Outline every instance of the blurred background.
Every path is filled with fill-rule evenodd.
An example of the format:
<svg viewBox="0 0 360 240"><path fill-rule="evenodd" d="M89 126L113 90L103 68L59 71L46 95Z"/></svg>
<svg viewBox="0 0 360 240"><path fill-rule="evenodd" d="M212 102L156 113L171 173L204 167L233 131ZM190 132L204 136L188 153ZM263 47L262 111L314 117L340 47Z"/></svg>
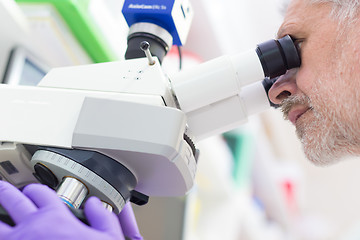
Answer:
<svg viewBox="0 0 360 240"><path fill-rule="evenodd" d="M197 143L200 153L196 184L186 197L174 198L165 198L153 197L146 206L133 206L144 239L201 240L221 239L236 240L351 240L360 239L360 190L356 187L360 179L360 162L354 159L348 160L336 165L322 168L314 166L305 159L300 145L295 135L293 126L283 120L281 113L273 109L249 118L248 122L237 129L219 136L209 138ZM57 6L56 0L0 0L0 75L3 83L12 83L11 76L32 75L30 85L39 80L50 68L110 61L122 60L126 49L127 25L121 13L123 0L63 0L64 6ZM277 29L281 25L284 8L282 0L191 0L195 14L187 42L182 48L182 57L183 69L189 68L208 60L227 54L232 54L254 48L257 44L275 37ZM164 71L170 75L178 72L179 58L177 49L173 48L165 59L163 65ZM27 60L27 67L21 69L8 67L19 57ZM77 28L87 29L79 34Z"/></svg>

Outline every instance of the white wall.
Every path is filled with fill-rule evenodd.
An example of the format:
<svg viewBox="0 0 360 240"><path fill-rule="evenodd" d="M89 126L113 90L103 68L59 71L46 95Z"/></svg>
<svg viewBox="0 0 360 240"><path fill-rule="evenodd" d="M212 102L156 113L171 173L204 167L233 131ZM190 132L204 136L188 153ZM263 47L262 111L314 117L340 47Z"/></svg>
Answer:
<svg viewBox="0 0 360 240"><path fill-rule="evenodd" d="M281 22L282 18L281 14L282 4L278 2L280 0L225 0L221 1L211 0L197 0L192 2L195 10L195 15L193 23L185 49L189 49L194 52L199 54L205 60L225 54L232 54L236 52L246 50L251 48L255 48L257 44L275 37L277 29Z"/></svg>

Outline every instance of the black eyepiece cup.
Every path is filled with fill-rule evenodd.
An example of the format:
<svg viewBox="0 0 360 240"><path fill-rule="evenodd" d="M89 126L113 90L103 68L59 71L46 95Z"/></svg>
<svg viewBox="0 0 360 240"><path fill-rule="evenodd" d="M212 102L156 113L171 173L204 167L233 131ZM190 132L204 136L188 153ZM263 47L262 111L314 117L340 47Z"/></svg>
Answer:
<svg viewBox="0 0 360 240"><path fill-rule="evenodd" d="M300 56L296 47L293 41L289 35L277 40L270 40L266 42L262 43L258 45L256 51L262 65L265 76L270 78L274 78L284 74L288 70L294 68L299 67L301 63Z"/></svg>

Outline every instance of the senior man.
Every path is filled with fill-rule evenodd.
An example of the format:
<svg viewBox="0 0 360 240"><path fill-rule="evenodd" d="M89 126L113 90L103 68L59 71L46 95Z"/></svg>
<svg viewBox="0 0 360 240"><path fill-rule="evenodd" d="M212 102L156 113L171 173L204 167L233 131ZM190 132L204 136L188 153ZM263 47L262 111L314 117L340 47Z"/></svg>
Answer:
<svg viewBox="0 0 360 240"><path fill-rule="evenodd" d="M288 34L294 39L299 48L302 62L300 67L289 71L278 79L269 91L269 97L272 102L280 105L286 119L290 120L296 127L297 134L302 143L306 157L317 165L326 165L334 163L348 156L355 156L360 154L360 121L359 117L360 89L360 19L359 15L360 5L359 0L292 0L287 9L284 21L278 32L279 39Z"/></svg>

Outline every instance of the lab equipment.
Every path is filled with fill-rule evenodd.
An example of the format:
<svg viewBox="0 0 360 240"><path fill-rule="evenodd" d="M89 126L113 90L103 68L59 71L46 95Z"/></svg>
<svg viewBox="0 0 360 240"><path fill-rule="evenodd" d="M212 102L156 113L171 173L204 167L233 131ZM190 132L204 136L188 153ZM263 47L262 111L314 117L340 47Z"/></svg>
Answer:
<svg viewBox="0 0 360 240"><path fill-rule="evenodd" d="M194 143L212 134L219 134L241 124L248 116L270 106L261 82L265 75L272 78L300 65L300 59L295 45L290 36L277 40L271 40L260 45L255 49L232 56L224 56L168 78L163 73L158 59L153 57L155 64L145 58L122 61L52 69L41 81L37 87L0 85L0 102L3 116L0 120L0 155L6 152L10 155L6 168L13 171L3 171L5 179L25 175L17 167L17 163L30 164L29 171L33 171L38 180L57 190L58 194L69 206L77 208L90 196L97 196L107 208L112 208L115 213L119 213L128 200L138 204L145 204L150 196L176 196L186 194L193 186L196 170L198 153Z"/></svg>
<svg viewBox="0 0 360 240"><path fill-rule="evenodd" d="M107 6L105 1L88 0L82 1L64 0L60 1L56 0L16 0L16 2L26 16L28 21L31 26L31 31L38 36L39 46L42 46L39 50L53 66L67 66L92 63L113 61L123 59L123 47L126 43L126 38L122 37L126 32L126 28L122 31L120 24L113 18Z"/></svg>
<svg viewBox="0 0 360 240"><path fill-rule="evenodd" d="M49 70L50 69L40 58L36 56L28 50L20 46L16 46L11 50L8 62L7 64L2 82L7 84L14 85L25 85L36 86Z"/></svg>
<svg viewBox="0 0 360 240"><path fill-rule="evenodd" d="M16 229L0 221L0 239L30 239L28 240L43 239L98 239L110 240L117 239L124 239L122 231L114 213L104 210L100 200L95 197L89 199L86 203L84 208L84 212L90 225L88 226L83 224L73 217L70 211L59 199L54 191L44 185L34 184L25 187L22 194L18 189L6 182L0 180L0 195L2 196L0 200L1 205L6 209L9 214L16 223ZM124 233L131 233L133 230L124 229ZM126 235L132 238L140 236L137 234L133 235Z"/></svg>
<svg viewBox="0 0 360 240"><path fill-rule="evenodd" d="M30 30L25 18L22 13L20 9L18 9L14 1L0 1L0 21L7 24L0 24L0 30L2 34L0 41L0 79L1 83L4 79L4 75L9 61L11 51L18 46L23 46L24 48L32 50L31 46L31 38L29 34Z"/></svg>

